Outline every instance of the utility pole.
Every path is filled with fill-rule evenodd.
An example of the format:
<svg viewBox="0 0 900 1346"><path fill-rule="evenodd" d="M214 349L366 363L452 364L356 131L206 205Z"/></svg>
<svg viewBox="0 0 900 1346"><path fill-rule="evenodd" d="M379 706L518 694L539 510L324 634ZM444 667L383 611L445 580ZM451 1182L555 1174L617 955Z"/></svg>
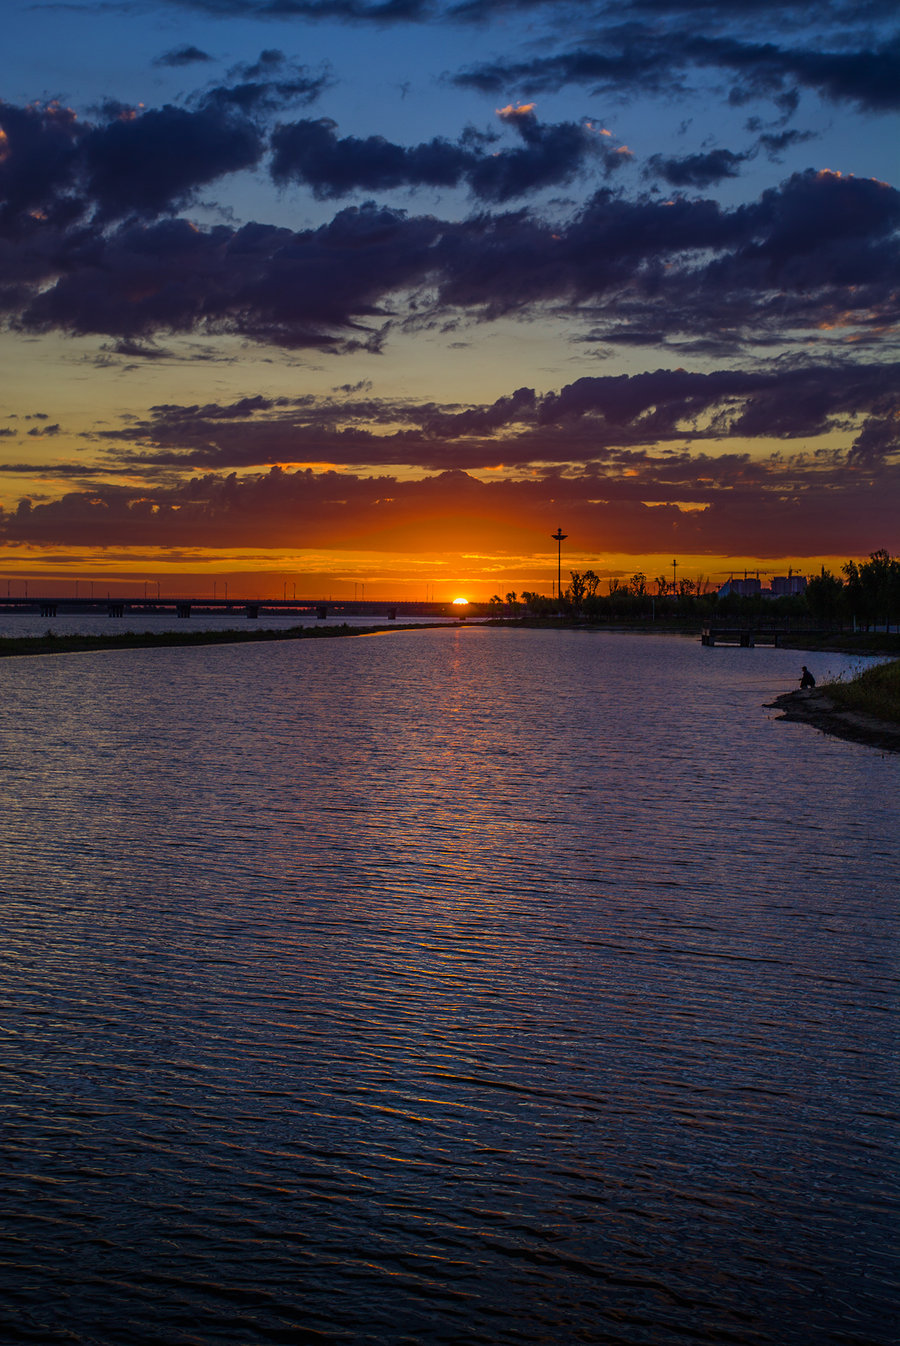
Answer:
<svg viewBox="0 0 900 1346"><path fill-rule="evenodd" d="M677 585L676 581L677 567L677 561L674 557L672 562L673 566L673 597L677 597Z"/></svg>
<svg viewBox="0 0 900 1346"><path fill-rule="evenodd" d="M561 586L561 542L569 536L563 533L561 527L558 527L557 532L551 536L553 540L556 540L558 545L558 565L557 588L557 598L560 605L562 593Z"/></svg>

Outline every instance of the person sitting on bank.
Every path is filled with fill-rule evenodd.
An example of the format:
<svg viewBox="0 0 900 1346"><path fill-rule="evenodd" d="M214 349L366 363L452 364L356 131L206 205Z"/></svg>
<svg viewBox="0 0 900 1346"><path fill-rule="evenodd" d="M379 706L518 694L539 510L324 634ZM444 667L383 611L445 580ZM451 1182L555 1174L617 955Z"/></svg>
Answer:
<svg viewBox="0 0 900 1346"><path fill-rule="evenodd" d="M800 681L800 689L814 688L816 684L814 676L804 664L802 667L802 675Z"/></svg>

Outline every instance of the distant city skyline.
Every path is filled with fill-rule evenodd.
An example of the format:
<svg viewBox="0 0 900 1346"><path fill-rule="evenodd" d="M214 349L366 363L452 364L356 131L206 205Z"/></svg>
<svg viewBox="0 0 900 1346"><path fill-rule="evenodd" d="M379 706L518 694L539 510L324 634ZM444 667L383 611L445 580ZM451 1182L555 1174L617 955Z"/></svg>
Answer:
<svg viewBox="0 0 900 1346"><path fill-rule="evenodd" d="M227 581L237 593L347 595L364 583L371 597L487 598L522 588L550 593L558 573L591 568L603 579L677 572L719 588L732 572L813 573L882 548L900 552L900 363L897 358L900 101L900 29L894 4L581 0L409 0L401 5L362 0L127 0L49 7L8 0L0 100L0 357L0 578L44 592L79 582L207 593ZM552 533L567 534L560 561Z"/></svg>

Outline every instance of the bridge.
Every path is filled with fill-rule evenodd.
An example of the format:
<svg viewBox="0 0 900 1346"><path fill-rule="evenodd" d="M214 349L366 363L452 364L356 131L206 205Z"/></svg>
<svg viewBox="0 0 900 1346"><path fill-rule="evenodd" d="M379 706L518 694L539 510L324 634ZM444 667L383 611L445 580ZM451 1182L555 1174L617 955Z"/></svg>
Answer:
<svg viewBox="0 0 900 1346"><path fill-rule="evenodd" d="M303 599L162 597L130 596L79 597L8 596L0 598L0 613L36 613L47 618L91 614L122 618L126 615L190 617L195 614L206 615L244 616L251 619L267 616L291 615L317 618L359 616L396 620L398 616L464 617L471 609L455 607L449 602L403 600L367 600Z"/></svg>

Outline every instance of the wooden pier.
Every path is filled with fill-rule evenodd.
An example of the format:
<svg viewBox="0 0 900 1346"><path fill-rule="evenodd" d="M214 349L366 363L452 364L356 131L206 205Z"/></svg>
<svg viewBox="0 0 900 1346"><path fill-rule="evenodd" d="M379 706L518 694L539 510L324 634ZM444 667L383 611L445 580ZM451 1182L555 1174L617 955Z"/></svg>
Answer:
<svg viewBox="0 0 900 1346"><path fill-rule="evenodd" d="M756 645L769 645L776 648L780 646L782 637L789 633L771 628L753 627L730 627L709 625L703 628L701 636L701 644L708 647L724 646L743 648L752 648Z"/></svg>

